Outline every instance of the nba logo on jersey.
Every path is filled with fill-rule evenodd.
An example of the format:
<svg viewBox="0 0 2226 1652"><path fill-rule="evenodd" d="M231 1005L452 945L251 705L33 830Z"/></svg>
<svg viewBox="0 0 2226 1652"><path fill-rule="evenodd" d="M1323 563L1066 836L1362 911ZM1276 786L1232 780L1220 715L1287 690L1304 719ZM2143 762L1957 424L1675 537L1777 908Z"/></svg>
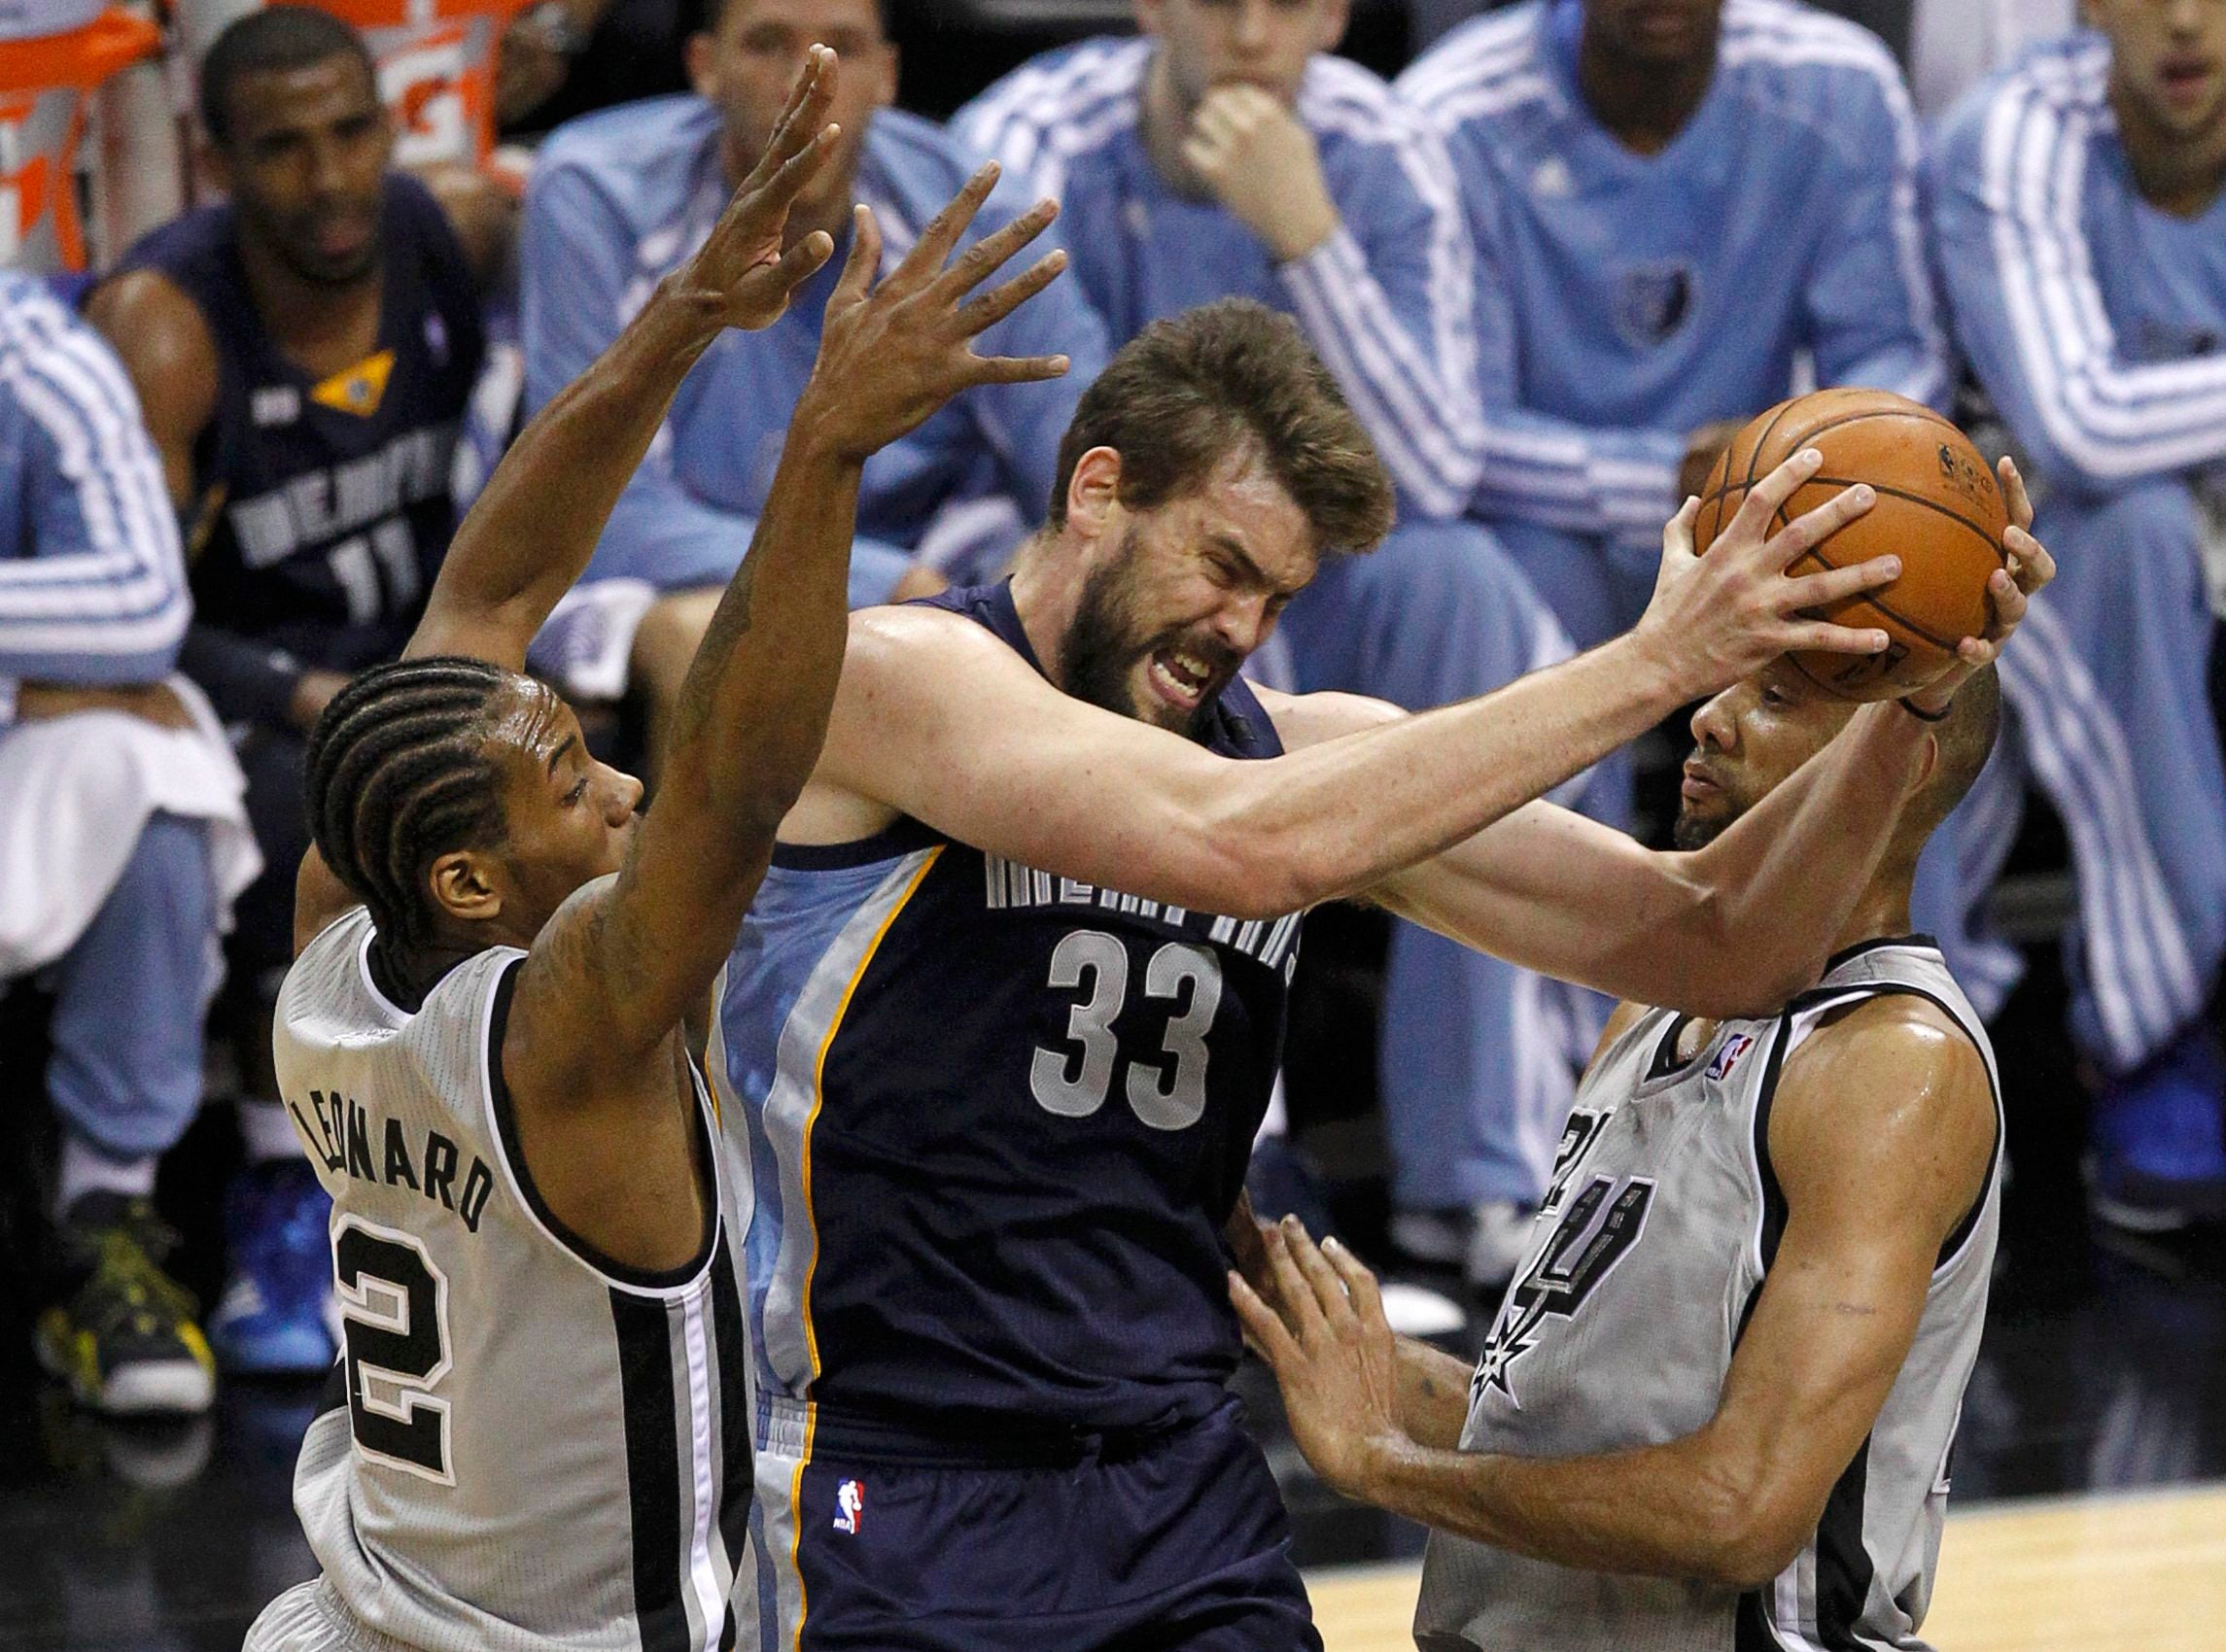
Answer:
<svg viewBox="0 0 2226 1652"><path fill-rule="evenodd" d="M862 1519L863 1496L861 1483L854 1479L846 1479L840 1483L837 1493L838 1512L832 1524L835 1531L855 1536L859 1532Z"/></svg>
<svg viewBox="0 0 2226 1652"><path fill-rule="evenodd" d="M1729 1037L1708 1065L1705 1074L1706 1081L1721 1082L1726 1078L1738 1062L1754 1045L1755 1041L1751 1035L1740 1033Z"/></svg>

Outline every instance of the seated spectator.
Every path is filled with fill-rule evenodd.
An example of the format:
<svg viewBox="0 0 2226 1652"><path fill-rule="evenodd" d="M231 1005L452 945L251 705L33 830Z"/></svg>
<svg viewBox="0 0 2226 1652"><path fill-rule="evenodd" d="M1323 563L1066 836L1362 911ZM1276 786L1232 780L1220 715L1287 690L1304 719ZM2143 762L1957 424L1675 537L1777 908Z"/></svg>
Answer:
<svg viewBox="0 0 2226 1652"><path fill-rule="evenodd" d="M1482 391L1491 428L1477 504L1583 647L1630 625L1653 586L1660 526L1681 499L1697 491L1738 424L1791 393L1804 357L1820 385L1867 385L1944 404L1949 384L1918 221L1918 132L1898 69L1875 36L1791 0L1535 0L1461 26L1400 77L1398 90L1447 129L1484 271L1478 285Z"/></svg>
<svg viewBox="0 0 2226 1652"><path fill-rule="evenodd" d="M231 902L259 865L241 803L242 777L205 700L171 669L191 614L176 528L129 381L102 343L36 283L0 271L0 982L43 972L54 994L46 1090L62 1131L54 1212L58 1280L36 1332L40 1358L84 1405L118 1415L203 1411L213 1396L213 1364L189 1294L161 1270L171 1239L151 1204L158 1157L182 1137L200 1101L204 1015Z"/></svg>
<svg viewBox="0 0 2226 1652"><path fill-rule="evenodd" d="M1223 296L1246 296L1292 314L1339 381L1399 487L1402 525L1372 557L1329 561L1282 617L1277 637L1298 689L1366 693L1418 709L1482 694L1570 652L1566 634L1482 528L1464 520L1483 457L1471 323L1473 261L1443 142L1367 69L1330 54L1347 24L1347 0L1137 0L1141 39L1096 39L1032 59L959 113L954 127L1039 194L1059 197L1076 279L1123 342L1158 320ZM1404 922L1391 943L1381 1042L1380 1087L1394 1162L1395 1241L1421 1260L1463 1261L1478 1286L1502 1285L1517 1258L1573 1094L1572 1008L1564 990Z"/></svg>
<svg viewBox="0 0 2226 1652"><path fill-rule="evenodd" d="M245 1370L321 1370L334 1356L324 1309L330 1291L323 1200L268 1075L268 1007L292 955L293 873L307 845L302 771L305 733L350 671L394 656L413 625L454 528L450 465L482 352L481 312L464 247L428 190L389 166L393 132L364 43L345 23L302 7L253 11L224 31L201 64L200 106L212 155L230 201L188 216L142 240L87 305L134 377L188 538L198 615L180 658L227 721L244 729L239 750L267 873L243 901L232 951L236 981L253 998L240 1043L249 1097L240 1117L253 1164L226 1203L235 1277L210 1326L226 1363Z"/></svg>
<svg viewBox="0 0 2226 1652"><path fill-rule="evenodd" d="M834 48L842 62L833 119L843 127L839 156L787 216L791 242L817 228L836 236L837 255L770 329L720 339L682 386L665 429L614 511L584 582L559 609L536 649L535 663L583 698L614 698L637 679L649 712L651 747L726 581L747 550L793 405L814 359L823 310L848 248L852 201L872 206L893 260L964 181L975 162L951 136L892 108L898 63L874 0L713 0L687 49L696 94L648 101L592 116L559 130L543 149L528 189L522 258L527 412L535 411L589 365L654 284L691 254L766 140L797 66L814 42ZM999 495L1012 502L1012 541L1047 505L1061 432L1104 357L1103 327L1070 282L1062 282L983 336L984 353L1070 356L1073 368L1058 382L986 387L965 393L865 465L851 598L858 605L888 600L939 508L969 498ZM993 199L972 227L984 233L1010 219Z"/></svg>
<svg viewBox="0 0 2226 1652"><path fill-rule="evenodd" d="M2081 908L2067 947L2074 1043L2108 1079L2092 1115L2095 1208L2123 1226L2150 1230L2226 1217L2226 1147L2220 1140L2226 1062L2206 1017L2226 947L2226 783L2206 687L2212 633L2203 568L2204 537L2218 533L2226 473L2226 6L2088 0L2098 28L2041 45L1970 94L1940 129L1930 163L1930 200L1955 333L2021 452L2041 497L2037 530L2057 555L2059 576L2001 666L2010 717L2006 755L2047 793L2068 827ZM1958 850L1967 868L1988 865L2017 828L2015 808L1970 821ZM1985 887L1975 875L1963 882L1966 901Z"/></svg>

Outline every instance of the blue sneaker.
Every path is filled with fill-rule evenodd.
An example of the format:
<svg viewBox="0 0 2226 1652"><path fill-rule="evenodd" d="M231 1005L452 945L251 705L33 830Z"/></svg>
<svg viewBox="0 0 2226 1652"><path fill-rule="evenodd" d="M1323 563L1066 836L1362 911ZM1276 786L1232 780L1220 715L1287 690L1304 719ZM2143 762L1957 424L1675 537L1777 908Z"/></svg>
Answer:
<svg viewBox="0 0 2226 1652"><path fill-rule="evenodd" d="M223 1369L238 1374L317 1375L330 1367L337 1354L329 1232L330 1201L304 1161L280 1162L248 1167L236 1177L226 1194L226 1227L233 1273L208 1327L209 1341Z"/></svg>
<svg viewBox="0 0 2226 1652"><path fill-rule="evenodd" d="M2090 1196L2096 1216L2131 1232L2157 1233L2226 1220L2226 1054L2208 1028L2183 1034L2136 1072L2112 1082L2096 1100L2091 1117Z"/></svg>

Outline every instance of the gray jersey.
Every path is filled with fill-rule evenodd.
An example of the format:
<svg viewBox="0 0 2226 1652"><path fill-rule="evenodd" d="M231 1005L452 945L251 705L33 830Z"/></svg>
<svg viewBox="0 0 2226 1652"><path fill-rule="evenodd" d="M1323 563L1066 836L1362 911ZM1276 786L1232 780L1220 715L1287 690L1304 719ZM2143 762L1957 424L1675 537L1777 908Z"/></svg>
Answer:
<svg viewBox="0 0 2226 1652"><path fill-rule="evenodd" d="M1429 1542L1415 1627L1416 1645L1430 1652L1472 1646L1531 1652L1742 1652L1826 1647L1915 1649L1930 1592L1948 1486L1948 1456L1981 1334L1999 1216L2000 1106L1992 1051L1977 1015L1930 943L1881 940L1841 955L1820 984L1771 1018L1725 1021L1688 1061L1675 1057L1685 1016L1649 1011L1602 1055L1581 1088L1528 1252L1487 1338L1473 1383L1462 1450L1540 1457L1592 1454L1673 1441L1711 1421L1737 1343L1772 1262L1787 1211L1766 1153L1771 1099L1783 1064L1827 1015L1872 996L1915 993L1948 1013L1978 1047L1997 1089L1997 1143L1981 1200L1942 1249L1911 1351L1868 1437L1831 1492L1819 1526L1792 1565L1774 1581L1747 1594L1693 1582L1578 1571L1438 1533Z"/></svg>
<svg viewBox="0 0 2226 1652"><path fill-rule="evenodd" d="M497 1054L522 952L491 947L454 967L410 1015L383 996L369 972L370 918L359 908L321 933L289 972L277 1008L276 1059L281 1092L333 1205L330 1229L345 1346L325 1404L301 1446L296 1507L332 1596L368 1629L428 1652L621 1652L713 1648L751 1627L755 1564L748 1549L751 1395L734 1187L746 1178L723 1174L696 1260L663 1275L605 1259L552 1217L528 1179ZM717 1165L708 1098L698 1082L704 1162Z"/></svg>

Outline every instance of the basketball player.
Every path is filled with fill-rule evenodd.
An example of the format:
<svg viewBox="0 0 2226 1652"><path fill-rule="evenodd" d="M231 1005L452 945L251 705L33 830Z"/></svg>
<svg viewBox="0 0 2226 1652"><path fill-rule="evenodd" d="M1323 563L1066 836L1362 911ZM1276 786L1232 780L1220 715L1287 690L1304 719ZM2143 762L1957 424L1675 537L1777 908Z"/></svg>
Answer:
<svg viewBox="0 0 2226 1652"><path fill-rule="evenodd" d="M1458 1648L1914 1647L1932 1584L1955 1425L1979 1342L1996 1238L2001 1117L1992 1053L1981 1024L1930 938L1906 934L1917 854L1985 764L2000 717L1991 670L1960 691L1937 725L1938 764L1900 813L1863 892L1828 938L1834 952L1821 982L1763 1013L1719 1017L1626 1003L1614 1015L1576 1100L1547 1201L1477 1368L1387 1330L1373 1277L1333 1241L1319 1251L1295 1223L1270 1228L1230 1287L1249 1335L1274 1367L1301 1450L1333 1487L1433 1527L1415 1630L1424 1652ZM1695 713L1676 842L1698 850L1755 812L1859 713L1781 661L1740 681ZM2036 551L2021 577L2036 587L2050 568Z"/></svg>
<svg viewBox="0 0 2226 1652"><path fill-rule="evenodd" d="M233 1275L208 1328L218 1359L230 1370L322 1372L333 1359L324 1203L268 1086L266 1015L292 953L292 874L309 841L300 802L306 735L349 671L396 657L419 614L457 520L449 480L455 441L483 355L481 313L465 247L430 192L389 164L395 138L366 48L347 23L304 7L255 11L222 32L201 63L200 95L209 155L230 199L176 221L138 242L87 307L132 373L185 530L196 616L180 660L226 720L246 730L238 748L266 871L241 902L232 943L234 1037L245 1066L241 1120L251 1164L226 1201Z"/></svg>
<svg viewBox="0 0 2226 1652"><path fill-rule="evenodd" d="M610 351L529 428L464 527L402 661L360 674L326 708L309 749L309 800L318 847L302 864L297 925L307 942L280 995L276 1064L289 1109L334 1205L331 1256L347 1327L330 1405L309 1428L296 1476L296 1507L325 1575L274 1601L248 1636L252 1648L488 1647L713 1648L748 1634L756 1570L746 1550L752 1423L740 1258L741 1168L719 1164L706 1096L678 1034L682 1015L699 1008L764 866L774 829L810 772L839 671L854 501L862 461L968 385L1061 371L1061 359L975 358L967 342L1056 276L1057 255L993 293L966 294L1051 221L1047 202L939 270L995 178L985 168L870 294L881 239L864 210L751 553L713 621L668 748L658 808L636 828L639 784L587 757L573 713L520 671L527 643L579 568L683 377L727 327L766 327L833 249L822 232L783 251L785 210L833 154L832 54L817 50L765 155L699 252L657 289Z"/></svg>
<svg viewBox="0 0 2226 1652"><path fill-rule="evenodd" d="M1220 297L1242 295L1292 314L1353 405L1400 493L1400 521L1374 553L1331 563L1293 602L1277 629L1281 686L1357 692L1417 710L1478 696L1573 652L1563 627L1482 525L1465 519L1481 465L1483 430L1475 377L1473 261L1450 158L1422 115L1369 71L1333 53L1350 12L1345 0L1139 0L1136 37L1087 40L1028 60L954 116L954 128L1060 203L1076 283L1123 342L1150 322ZM1571 1006L1568 991L1410 923L1394 923L1385 967L1377 1079L1393 1170L1393 1244L1419 1261L1462 1265L1471 1284L1497 1291L1521 1252L1583 1057L1609 1006Z"/></svg>
<svg viewBox="0 0 2226 1652"><path fill-rule="evenodd" d="M1633 634L1480 699L1412 716L1357 697L1269 695L1235 675L1323 557L1371 545L1388 526L1390 484L1352 413L1290 319L1235 299L1147 327L1085 394L1065 440L1052 517L1005 583L857 615L826 745L739 940L718 998L721 1125L758 1194L748 1245L761 1391L756 1532L782 1646L1315 1645L1269 1471L1223 1393L1239 1352L1221 1242L1277 1063L1301 912L1356 893L1529 968L1722 1015L1776 1003L1812 981L1887 844L1894 809L1929 762L1929 725L1892 704L1856 712L1847 737L1738 828L1689 855L1650 855L1617 833L1531 800L1682 704L1754 671L1804 635L1853 652L1876 640L1791 617L1824 588L1780 573L1799 546L1868 508L1854 489L1771 537L1766 525L1815 462L1791 461L1705 559L1690 556L1691 506L1670 525L1655 602ZM2006 626L2024 602L2006 574L1993 591Z"/></svg>

